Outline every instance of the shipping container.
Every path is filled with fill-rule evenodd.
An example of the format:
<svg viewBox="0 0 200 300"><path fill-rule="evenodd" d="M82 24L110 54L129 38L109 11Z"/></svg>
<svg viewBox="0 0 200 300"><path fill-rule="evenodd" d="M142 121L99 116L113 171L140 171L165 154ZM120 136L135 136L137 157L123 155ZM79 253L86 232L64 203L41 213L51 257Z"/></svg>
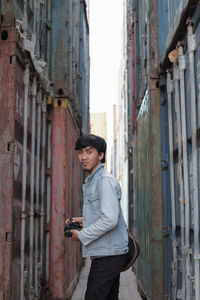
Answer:
<svg viewBox="0 0 200 300"><path fill-rule="evenodd" d="M85 1L76 0L70 1L55 1L52 2L52 49L51 70L54 93L57 97L64 97L68 98L78 123L82 126L82 131L85 133L89 131L89 109L88 111L89 103L89 31Z"/></svg>
<svg viewBox="0 0 200 300"><path fill-rule="evenodd" d="M134 269L136 273L138 281L138 286L141 293L149 299L162 299L163 295L163 251L162 218L163 204L160 198L162 194L161 163L160 109L158 104L160 97L158 71L157 14L157 1L130 1L128 0L124 2L124 34L123 57L122 62L120 100L118 108L118 136L117 140L118 146L118 153L120 177L122 184L122 192L126 202L128 197L128 205L122 205L124 210L128 209L124 216L128 216L127 224L140 244L141 252ZM155 54L150 56L150 49Z"/></svg>
<svg viewBox="0 0 200 300"><path fill-rule="evenodd" d="M77 282L79 272L81 265L81 261L79 243L75 243L70 239L65 238L64 233L64 223L67 218L80 215L80 168L79 163L76 158L74 148L75 142L80 133L80 130L69 107L69 103L62 98L57 100L61 102L61 106L56 106L53 111L52 120L52 165L51 174L52 178L51 183L51 197L50 244L50 290L54 298L65 299L69 298Z"/></svg>
<svg viewBox="0 0 200 300"><path fill-rule="evenodd" d="M196 4L199 1L191 0L180 0L160 1L158 0L158 10L157 14L158 18L158 43L159 57L160 63L167 62L167 58L166 54L175 42L177 37L184 33L184 28L185 22L188 16L192 16L193 10L195 10Z"/></svg>
<svg viewBox="0 0 200 300"><path fill-rule="evenodd" d="M199 240L199 182L200 178L199 167L199 90L199 53L200 37L199 33L200 27L199 21L200 7L199 1L181 1L171 17L176 26L166 26L165 32L166 44L160 46L160 55L162 71L162 80L163 84L162 97L162 109L163 113L162 128L163 136L168 137L168 142L162 144L163 160L167 161L165 170L163 170L163 186L165 190L169 187L167 196L165 195L170 203L171 209L170 213L171 221L167 226L167 230L170 238L170 243L166 249L165 256L167 261L171 261L172 282L165 280L165 292L169 299L200 299L200 286L199 253L200 249ZM166 272L166 279L169 271L169 265L165 264ZM162 29L167 20L163 20L160 26ZM159 37L164 35L159 28ZM162 18L162 13L160 12L160 21Z"/></svg>
<svg viewBox="0 0 200 300"><path fill-rule="evenodd" d="M200 1L155 1L151 1L133 1L133 16L134 42L132 43L135 72L133 76L134 83L131 88L135 97L135 107L136 119L135 134L128 139L133 141L132 154L133 160L132 164L133 168L129 170L129 200L133 204L129 206L129 225L141 245L141 253L134 268L138 281L138 286L143 296L149 299L182 299L187 300L200 299L199 245L199 211L200 165L199 136L200 116L199 61L200 45L199 30ZM126 35L128 26L126 22L125 27ZM129 53L127 60L132 59ZM126 41L126 47L130 46ZM132 185L132 196L131 193L131 181ZM126 95L130 94L130 89Z"/></svg>
<svg viewBox="0 0 200 300"><path fill-rule="evenodd" d="M39 293L40 280L45 281L43 268L46 266L47 249L43 246L46 236L44 229L46 226L45 212L47 203L46 194L46 162L48 153L47 144L47 94L42 88L38 87L37 74L33 65L26 54L19 48L17 43L19 35L15 27L9 28L5 27L3 32L8 34L8 39L0 41L1 51L1 102L2 106L1 115L1 152L1 192L2 198L0 211L2 224L1 229L1 286L2 299L18 299L26 297L34 292L37 297ZM10 186L8 190L8 182Z"/></svg>
<svg viewBox="0 0 200 300"><path fill-rule="evenodd" d="M124 2L123 11L124 9L124 19L123 21L125 29L123 37L122 57L119 82L120 82L119 89L119 93L118 106L116 112L116 123L117 127L116 129L117 137L116 135L117 159L116 174L117 178L121 185L123 193L122 194L122 208L126 223L128 224L129 189L129 185L127 184L129 180L128 173L129 175L129 144L131 143L129 131L132 131L132 44L131 46L132 41L131 37L132 29L132 1L127 1L127 3Z"/></svg>
<svg viewBox="0 0 200 300"><path fill-rule="evenodd" d="M133 59L135 63L135 92L134 90L136 120L133 150L133 170L134 174L132 183L133 185L133 203L132 207L133 225L133 231L141 247L141 253L137 263L134 268L136 274L138 279L138 287L142 295L148 299L164 299L163 286L163 279L164 275L163 264L163 229L162 225L163 217L162 189L161 172L161 144L160 121L160 109L159 104L160 92L158 84L158 52L157 29L157 1L135 1L133 26L134 30L134 42L133 46L135 55Z"/></svg>
<svg viewBox="0 0 200 300"><path fill-rule="evenodd" d="M88 132L89 126L89 48L88 44L89 32L85 1L21 1L17 0L12 2L1 0L0 4L1 14L0 30L1 34L0 45L0 137L0 172L1 176L0 195L0 262L0 299L68 299L71 295L77 281L82 260L79 245L64 237L64 229L65 219L72 216L81 214L81 187L82 175L79 164L74 151L74 144L81 132Z"/></svg>

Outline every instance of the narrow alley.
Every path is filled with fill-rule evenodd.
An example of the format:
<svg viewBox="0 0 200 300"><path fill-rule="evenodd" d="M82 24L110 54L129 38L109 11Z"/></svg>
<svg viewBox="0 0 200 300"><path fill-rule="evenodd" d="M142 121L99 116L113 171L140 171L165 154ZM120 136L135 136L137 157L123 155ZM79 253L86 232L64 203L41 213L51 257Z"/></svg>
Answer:
<svg viewBox="0 0 200 300"><path fill-rule="evenodd" d="M120 279L119 300L142 300L142 299L137 290L137 287L136 278L134 274L131 269L121 273ZM84 266L81 271L80 274L79 280L77 286L72 295L72 296L71 300L84 300L84 297L87 284L87 279L89 271L90 265L90 260L86 259Z"/></svg>

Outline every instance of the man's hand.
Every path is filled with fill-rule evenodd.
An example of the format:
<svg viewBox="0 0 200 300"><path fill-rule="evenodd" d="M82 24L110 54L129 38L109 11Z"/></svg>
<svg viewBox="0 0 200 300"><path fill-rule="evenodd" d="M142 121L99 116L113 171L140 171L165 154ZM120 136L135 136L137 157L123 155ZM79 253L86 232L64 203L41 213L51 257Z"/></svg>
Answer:
<svg viewBox="0 0 200 300"><path fill-rule="evenodd" d="M78 222L82 227L83 225L83 217L75 217L71 218L72 220L72 222ZM68 223L70 219L69 218L65 221L66 225Z"/></svg>
<svg viewBox="0 0 200 300"><path fill-rule="evenodd" d="M77 241L79 241L78 235L78 231L76 230L72 230L74 229L70 230L70 231L73 235L72 236L72 240Z"/></svg>

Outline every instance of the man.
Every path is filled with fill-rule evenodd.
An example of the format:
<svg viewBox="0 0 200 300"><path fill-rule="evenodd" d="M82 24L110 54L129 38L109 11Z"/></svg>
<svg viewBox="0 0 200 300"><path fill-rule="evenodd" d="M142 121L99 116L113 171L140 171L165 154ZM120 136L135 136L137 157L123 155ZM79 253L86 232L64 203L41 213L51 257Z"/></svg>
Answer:
<svg viewBox="0 0 200 300"><path fill-rule="evenodd" d="M83 196L84 200L83 209L83 217L76 217L72 218L73 222L79 222L83 227L82 231L72 230L72 239L76 241L80 240L83 245L83 257L90 256L92 261L88 279L87 288L85 296L85 300L118 300L119 284L120 274L126 262L128 249L128 236L125 223L120 206L121 192L120 186L114 177L104 169L103 163L105 162L106 142L100 137L90 134L80 136L76 143L75 147L78 157L83 169L89 174L83 185Z"/></svg>

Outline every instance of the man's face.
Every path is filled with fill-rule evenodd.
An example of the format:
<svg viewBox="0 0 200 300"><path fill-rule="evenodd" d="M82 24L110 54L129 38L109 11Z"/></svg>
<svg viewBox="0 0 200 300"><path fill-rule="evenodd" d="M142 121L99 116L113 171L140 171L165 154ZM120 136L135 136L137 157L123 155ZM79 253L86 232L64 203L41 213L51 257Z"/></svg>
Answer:
<svg viewBox="0 0 200 300"><path fill-rule="evenodd" d="M90 174L99 166L104 155L103 153L98 153L97 149L90 146L88 146L88 147L77 150L78 157L83 169L84 170L88 172Z"/></svg>

